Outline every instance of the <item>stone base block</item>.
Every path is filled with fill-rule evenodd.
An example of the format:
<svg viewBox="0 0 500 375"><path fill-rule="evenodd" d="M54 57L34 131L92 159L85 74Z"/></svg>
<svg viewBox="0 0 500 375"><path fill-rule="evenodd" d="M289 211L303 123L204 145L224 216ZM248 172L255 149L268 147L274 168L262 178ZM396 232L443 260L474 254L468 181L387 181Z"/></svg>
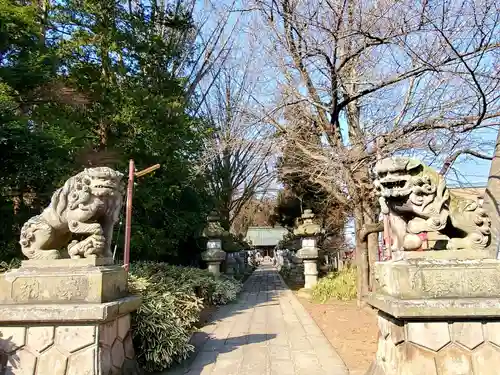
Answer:
<svg viewBox="0 0 500 375"><path fill-rule="evenodd" d="M395 317L401 319L442 319L446 318L457 319L465 319L472 316L476 318L500 318L500 303L498 298L464 298L448 299L444 298L436 299L427 299L403 300L388 296L372 293L365 299L370 305Z"/></svg>
<svg viewBox="0 0 500 375"><path fill-rule="evenodd" d="M60 303L103 303L115 300L127 296L127 273L121 266L110 265L107 259L90 259L65 259L53 261L24 261L19 269L13 270L0 275L0 304Z"/></svg>
<svg viewBox="0 0 500 375"><path fill-rule="evenodd" d="M480 375L498 375L500 364L500 319L479 320L472 317L466 320L454 320L410 321L396 319L380 311L378 315L379 335L378 349L375 360L366 375Z"/></svg>
<svg viewBox="0 0 500 375"><path fill-rule="evenodd" d="M400 261L377 262L375 266L375 292L404 300L408 299L465 298L498 298L498 285L500 285L500 261L493 259L408 259Z"/></svg>
<svg viewBox="0 0 500 375"><path fill-rule="evenodd" d="M208 262L208 271L214 275L217 276L219 276L221 272L220 270L220 266L221 262Z"/></svg>
<svg viewBox="0 0 500 375"><path fill-rule="evenodd" d="M317 284L318 280L318 279L317 275L305 275L304 280L304 288L307 289L311 289Z"/></svg>
<svg viewBox="0 0 500 375"><path fill-rule="evenodd" d="M14 375L137 375L141 373L135 360L134 350L131 333L131 317L128 313L103 323L83 323L77 324L65 323L36 323L17 325L0 326L0 373Z"/></svg>
<svg viewBox="0 0 500 375"><path fill-rule="evenodd" d="M304 259L304 277L305 283L304 287L307 289L311 289L312 288L317 284L318 278L317 260L315 258L314 260Z"/></svg>

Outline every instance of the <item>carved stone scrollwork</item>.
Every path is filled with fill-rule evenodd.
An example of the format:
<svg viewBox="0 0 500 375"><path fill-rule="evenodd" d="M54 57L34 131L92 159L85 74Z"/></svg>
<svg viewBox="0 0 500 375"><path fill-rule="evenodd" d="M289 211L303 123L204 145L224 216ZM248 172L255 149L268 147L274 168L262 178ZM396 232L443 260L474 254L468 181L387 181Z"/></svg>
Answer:
<svg viewBox="0 0 500 375"><path fill-rule="evenodd" d="M62 187L56 190L51 199L50 205L40 214L29 219L22 227L20 243L23 254L30 259L57 259L67 257L75 258L90 257L103 257L107 258L112 256L110 248L114 224L118 219L122 207L124 187L122 183L123 174L108 167L88 168L68 179Z"/></svg>
<svg viewBox="0 0 500 375"><path fill-rule="evenodd" d="M485 249L489 243L491 234L491 222L486 212L474 201L455 196L448 190L444 177L418 160L401 157L393 157L381 160L375 166L376 179L374 183L380 197L379 202L383 213L389 216L393 251L409 251L419 249L422 245L422 240L417 234L424 232L438 232L449 237L447 250L476 249Z"/></svg>

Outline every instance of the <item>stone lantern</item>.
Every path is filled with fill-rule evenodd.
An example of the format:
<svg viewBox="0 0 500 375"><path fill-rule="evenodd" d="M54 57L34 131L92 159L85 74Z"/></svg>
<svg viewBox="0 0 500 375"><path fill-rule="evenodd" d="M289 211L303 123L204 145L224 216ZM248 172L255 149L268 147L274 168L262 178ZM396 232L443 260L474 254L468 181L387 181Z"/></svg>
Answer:
<svg viewBox="0 0 500 375"><path fill-rule="evenodd" d="M234 259L235 253L228 253L226 259L226 274L230 276L231 276L237 273L236 267L237 269L238 265L235 258Z"/></svg>
<svg viewBox="0 0 500 375"><path fill-rule="evenodd" d="M217 277L220 273L220 263L226 259L226 253L222 249L222 238L227 234L220 224L218 215L215 213L211 213L207 219L208 222L206 227L203 232L203 236L208 238L207 245L206 244L207 250L202 253L202 259L208 263L208 270Z"/></svg>
<svg viewBox="0 0 500 375"><path fill-rule="evenodd" d="M316 285L317 281L318 270L317 263L319 255L319 249L317 246L318 236L324 232L320 225L313 222L314 214L311 209L306 209L302 215L303 223L294 230L295 235L301 238L301 248L297 253L297 257L303 260L304 266L305 288L309 289Z"/></svg>

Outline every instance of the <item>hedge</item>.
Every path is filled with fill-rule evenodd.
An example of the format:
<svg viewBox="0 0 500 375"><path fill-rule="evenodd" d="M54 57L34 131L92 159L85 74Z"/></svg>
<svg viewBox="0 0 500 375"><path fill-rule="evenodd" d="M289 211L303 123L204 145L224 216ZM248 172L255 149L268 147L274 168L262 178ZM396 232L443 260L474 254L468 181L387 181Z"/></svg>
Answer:
<svg viewBox="0 0 500 375"><path fill-rule="evenodd" d="M163 263L140 262L131 265L129 277L129 287L131 292L140 294L142 298L142 305L133 315L133 326L134 344L137 354L137 359L143 368L148 371L162 371L169 367L173 362L178 362L188 357L194 349L189 340L204 306L225 304L234 300L242 286L241 282L221 276L217 279L205 270L194 268L173 266Z"/></svg>

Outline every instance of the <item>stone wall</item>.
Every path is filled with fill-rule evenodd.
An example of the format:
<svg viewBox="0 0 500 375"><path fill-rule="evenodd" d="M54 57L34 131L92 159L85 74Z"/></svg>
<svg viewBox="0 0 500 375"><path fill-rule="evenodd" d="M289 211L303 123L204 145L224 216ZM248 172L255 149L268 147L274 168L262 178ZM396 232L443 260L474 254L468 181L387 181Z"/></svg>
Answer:
<svg viewBox="0 0 500 375"><path fill-rule="evenodd" d="M304 271L304 264L302 263L292 263L291 266L289 273L289 280L298 285L304 284L305 280Z"/></svg>
<svg viewBox="0 0 500 375"><path fill-rule="evenodd" d="M0 327L0 363L3 368L0 373L12 375L110 375L129 375L138 373L137 365L134 359L134 351L131 333L131 314L127 314L102 324L60 324L54 325L33 323L25 326L15 325Z"/></svg>
<svg viewBox="0 0 500 375"><path fill-rule="evenodd" d="M387 375L417 374L434 375L491 375L498 374L498 370L500 355L500 321L488 321L484 322L467 320L443 321L405 321L396 319L380 311L378 315L379 339L376 361L368 373L374 375L382 374Z"/></svg>
<svg viewBox="0 0 500 375"><path fill-rule="evenodd" d="M297 258L295 252L288 250L276 250L276 265L279 271L285 279L291 282L297 284L304 284L304 267L303 263L301 259Z"/></svg>
<svg viewBox="0 0 500 375"><path fill-rule="evenodd" d="M226 254L225 269L225 273L228 275L232 275L239 276L245 274L247 269L244 258L245 258L245 254L241 252L228 253Z"/></svg>

